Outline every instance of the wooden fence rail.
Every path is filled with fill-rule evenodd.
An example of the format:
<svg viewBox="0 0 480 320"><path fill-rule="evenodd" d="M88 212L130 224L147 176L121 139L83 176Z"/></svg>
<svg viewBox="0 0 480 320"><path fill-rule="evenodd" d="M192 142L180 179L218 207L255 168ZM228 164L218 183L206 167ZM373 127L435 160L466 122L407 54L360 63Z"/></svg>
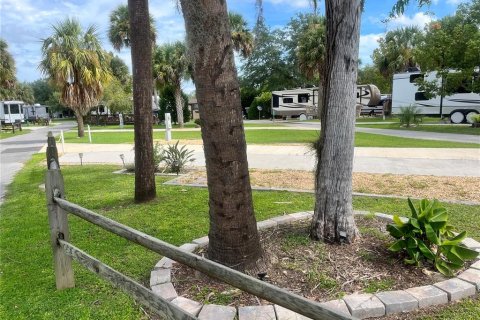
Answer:
<svg viewBox="0 0 480 320"><path fill-rule="evenodd" d="M51 233L52 248L54 253L54 260L57 288L62 289L74 286L73 273L70 262L72 257L88 269L123 289L141 303L151 308L167 319L196 319L166 300L157 296L151 291L73 246L68 241L68 232L67 211L110 232L136 243L148 249L186 265L205 274L252 294L313 319L340 320L353 318L315 302L232 269L215 262L189 252L184 251L177 247L70 202L65 200L63 180L57 160L55 141L49 132L47 152L47 161L49 169L46 178L46 193Z"/></svg>

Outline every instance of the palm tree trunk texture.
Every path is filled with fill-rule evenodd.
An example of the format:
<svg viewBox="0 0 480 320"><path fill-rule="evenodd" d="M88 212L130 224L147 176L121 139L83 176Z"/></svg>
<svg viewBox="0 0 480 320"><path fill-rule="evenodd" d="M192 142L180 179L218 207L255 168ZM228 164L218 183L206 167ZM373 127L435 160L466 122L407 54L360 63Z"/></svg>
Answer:
<svg viewBox="0 0 480 320"><path fill-rule="evenodd" d="M181 3L186 25L188 48L194 70L196 91L202 123L201 127L205 153L209 194L209 205L210 223L208 255L210 259L231 267L241 270L256 262L261 254L261 250L253 207L246 151L246 144L243 125L239 85L233 57L233 52L226 3L225 1L211 0L194 1L182 0Z"/></svg>
<svg viewBox="0 0 480 320"><path fill-rule="evenodd" d="M354 148L355 100L357 67L358 61L360 14L361 10L360 5L361 0L326 0L327 42L326 70L324 80L324 103L321 120L322 128L317 152L318 158L316 174L315 209L311 227L311 237L315 239L322 239L329 242L341 242L350 243L354 241L358 235L353 216L352 199L352 175Z"/></svg>
<svg viewBox="0 0 480 320"><path fill-rule="evenodd" d="M181 92L181 88L180 84L177 84L175 87L175 100L177 115L177 121L179 125L180 128L183 128L184 126L183 107L183 103L184 104Z"/></svg>
<svg viewBox="0 0 480 320"><path fill-rule="evenodd" d="M135 202L143 202L156 198L156 191L154 170L153 147L153 134L152 127L153 123L152 102L152 43L150 39L150 29L148 5L148 0L129 0L128 4L130 20L131 34L131 49L133 82L134 119L135 163Z"/></svg>
<svg viewBox="0 0 480 320"><path fill-rule="evenodd" d="M77 127L78 137L84 137L84 125L83 116L79 111L75 111L74 113L77 121Z"/></svg>

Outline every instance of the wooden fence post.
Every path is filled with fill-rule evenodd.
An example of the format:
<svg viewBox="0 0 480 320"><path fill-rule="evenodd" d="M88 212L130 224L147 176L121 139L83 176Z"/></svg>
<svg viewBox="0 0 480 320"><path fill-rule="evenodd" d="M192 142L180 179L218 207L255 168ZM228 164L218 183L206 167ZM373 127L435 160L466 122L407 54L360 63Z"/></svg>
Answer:
<svg viewBox="0 0 480 320"><path fill-rule="evenodd" d="M46 174L45 191L46 195L50 232L51 244L53 253L56 284L57 289L71 288L75 286L74 281L74 277L71 260L71 257L66 254L57 239L69 241L69 231L68 226L67 213L54 202L54 196L60 198L64 198L64 180L59 168L58 155L55 139L51 131L48 133L47 160L48 170Z"/></svg>

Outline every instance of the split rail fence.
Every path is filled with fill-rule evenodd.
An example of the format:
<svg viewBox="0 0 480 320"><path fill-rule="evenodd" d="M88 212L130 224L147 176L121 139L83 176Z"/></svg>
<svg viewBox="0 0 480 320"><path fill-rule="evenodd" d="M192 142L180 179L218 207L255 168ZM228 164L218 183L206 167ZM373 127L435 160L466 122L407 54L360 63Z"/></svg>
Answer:
<svg viewBox="0 0 480 320"><path fill-rule="evenodd" d="M177 247L110 219L66 200L63 177L60 170L56 145L53 135L50 131L48 135L47 158L47 170L45 187L50 228L50 235L53 254L56 285L58 290L75 287L72 265L72 259L100 277L109 281L118 288L122 289L140 303L146 306L165 319L199 319L167 300L157 295L141 284L117 271L81 250L69 242L69 231L67 214L70 213L110 232L131 241L157 253L179 262L212 277L259 297L313 319L340 320L352 318L320 304L232 269L200 256L182 250Z"/></svg>

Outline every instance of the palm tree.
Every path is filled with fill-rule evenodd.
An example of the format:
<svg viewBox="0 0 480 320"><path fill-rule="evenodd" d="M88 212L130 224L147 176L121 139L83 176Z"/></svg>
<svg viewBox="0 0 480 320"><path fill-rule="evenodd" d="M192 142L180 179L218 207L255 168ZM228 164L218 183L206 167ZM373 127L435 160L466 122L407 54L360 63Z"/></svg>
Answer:
<svg viewBox="0 0 480 320"><path fill-rule="evenodd" d="M248 30L248 26L245 20L242 15L233 12L229 12L229 19L231 32L231 36L234 49L237 52L244 58L247 58L252 53L253 47L253 37L252 33Z"/></svg>
<svg viewBox="0 0 480 320"><path fill-rule="evenodd" d="M8 51L8 44L2 39L0 39L0 85L4 88L11 88L15 85L16 81L16 73L15 62L12 56Z"/></svg>
<svg viewBox="0 0 480 320"><path fill-rule="evenodd" d="M156 80L162 86L169 84L174 87L176 108L179 127L184 127L183 112L183 99L181 93L181 84L182 80L188 78L189 60L187 56L185 44L182 42L178 41L172 44L165 44L161 46L157 46L154 53L153 64L154 75Z"/></svg>
<svg viewBox="0 0 480 320"><path fill-rule="evenodd" d="M385 36L385 37L379 40L379 48L374 50L372 57L374 64L380 72L385 78L389 78L396 72L402 72L406 70L410 67L416 67L416 61L414 55L414 49L418 43L422 33L419 28L413 26L389 31Z"/></svg>
<svg viewBox="0 0 480 320"><path fill-rule="evenodd" d="M127 5L119 5L115 10L111 12L110 17L110 24L108 34L109 39L111 43L115 50L119 51L123 48L129 48L131 43L130 36L129 10ZM150 14L150 37L152 42L155 43L156 35L155 22L152 16Z"/></svg>
<svg viewBox="0 0 480 320"><path fill-rule="evenodd" d="M211 0L197 1L181 0L181 6L185 21L190 56L195 78L196 92L202 124L201 128L204 145L209 193L209 205L210 221L208 258L237 269L243 269L255 263L261 254L261 248L254 214L248 167L240 97L240 90L233 55L231 35L228 31L228 15L225 1Z"/></svg>
<svg viewBox="0 0 480 320"><path fill-rule="evenodd" d="M84 33L79 22L74 19L67 19L53 27L53 34L49 37L42 40L42 59L39 66L40 70L61 90L60 102L74 111L78 125L78 137L84 137L84 131L83 118L91 108L97 105L103 93L103 84L109 80L111 76L108 57L100 45L96 28L91 24Z"/></svg>
<svg viewBox="0 0 480 320"><path fill-rule="evenodd" d="M151 22L145 17L149 17L148 0L129 0L128 3L130 27L130 31L133 83L134 122L135 160L135 202L144 202L156 198L155 172L153 144L153 128L152 97L153 76L152 75L152 41L148 41L151 36Z"/></svg>

